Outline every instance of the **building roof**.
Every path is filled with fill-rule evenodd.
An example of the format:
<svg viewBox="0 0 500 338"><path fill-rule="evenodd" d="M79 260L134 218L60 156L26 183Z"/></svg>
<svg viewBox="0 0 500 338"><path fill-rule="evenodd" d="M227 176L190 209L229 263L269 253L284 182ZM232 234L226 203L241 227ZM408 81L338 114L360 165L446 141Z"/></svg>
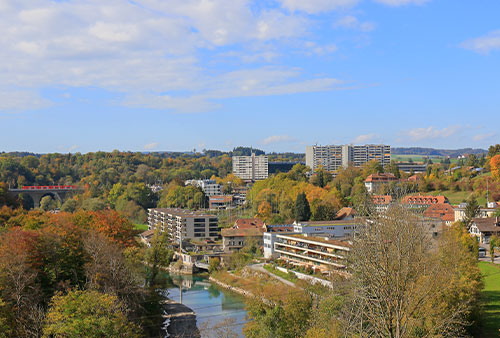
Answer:
<svg viewBox="0 0 500 338"><path fill-rule="evenodd" d="M392 201L392 196L390 195L373 195L372 198L374 204L379 205L387 205L391 203Z"/></svg>
<svg viewBox="0 0 500 338"><path fill-rule="evenodd" d="M430 205L424 212L424 217L438 218L446 222L452 222L455 220L454 209L452 206L446 203L438 203L440 204L436 204Z"/></svg>
<svg viewBox="0 0 500 338"><path fill-rule="evenodd" d="M147 230L141 233L140 236L143 238L147 239L153 236L155 231L151 229L152 230Z"/></svg>
<svg viewBox="0 0 500 338"><path fill-rule="evenodd" d="M353 246L351 243L347 241L343 241L330 239L326 237L307 236L302 234L290 234L286 235L281 235L284 236L311 241L316 242L333 245L349 248Z"/></svg>
<svg viewBox="0 0 500 338"><path fill-rule="evenodd" d="M188 217L206 217L217 218L217 215L209 214L202 211L195 211L177 208L150 208L149 211L154 211L162 213L170 214L175 216Z"/></svg>
<svg viewBox="0 0 500 338"><path fill-rule="evenodd" d="M408 181L411 181L416 182L421 180L421 176L419 176L415 174L416 175L413 175L409 177L408 176Z"/></svg>
<svg viewBox="0 0 500 338"><path fill-rule="evenodd" d="M331 226L348 225L352 225L359 224L359 221L352 219L350 220L341 220L321 221L312 221L298 222L297 225L308 226Z"/></svg>
<svg viewBox="0 0 500 338"><path fill-rule="evenodd" d="M473 222L476 226L480 232L500 232L500 225L498 217L492 217L490 218L475 218L474 217Z"/></svg>
<svg viewBox="0 0 500 338"><path fill-rule="evenodd" d="M336 215L336 219L340 220L350 216L354 217L356 213L356 212L353 208L347 207L343 207L338 211Z"/></svg>
<svg viewBox="0 0 500 338"><path fill-rule="evenodd" d="M221 232L222 237L259 237L263 235L264 229L262 228L247 228L239 229L230 228L226 229L222 229Z"/></svg>
<svg viewBox="0 0 500 338"><path fill-rule="evenodd" d="M209 200L211 203L216 202L232 202L233 200L233 196L231 195L212 195L214 196L210 196Z"/></svg>
<svg viewBox="0 0 500 338"><path fill-rule="evenodd" d="M381 182L396 181L397 179L394 174L390 173L377 173L375 174L370 174L365 180L365 182Z"/></svg>
<svg viewBox="0 0 500 338"><path fill-rule="evenodd" d="M444 196L440 195L439 196L435 196L427 195L429 196L419 195L408 195L403 198L402 201L403 204L405 204L428 205L442 203L448 203L448 199Z"/></svg>
<svg viewBox="0 0 500 338"><path fill-rule="evenodd" d="M241 218L236 220L233 226L234 229L258 228L262 228L264 226L264 222L261 220L257 218Z"/></svg>
<svg viewBox="0 0 500 338"><path fill-rule="evenodd" d="M293 224L275 224L273 225L265 225L265 228L267 232L275 233L280 232L293 232L294 226Z"/></svg>

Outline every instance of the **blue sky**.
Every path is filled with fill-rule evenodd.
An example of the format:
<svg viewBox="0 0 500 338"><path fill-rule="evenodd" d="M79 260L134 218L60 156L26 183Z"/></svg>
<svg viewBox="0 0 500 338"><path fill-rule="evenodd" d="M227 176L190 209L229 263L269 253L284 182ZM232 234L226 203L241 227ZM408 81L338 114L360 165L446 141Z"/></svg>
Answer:
<svg viewBox="0 0 500 338"><path fill-rule="evenodd" d="M228 150L240 145L257 147L269 151L304 151L306 144L385 143L395 146L420 146L440 148L486 147L500 140L500 2L496 0L469 1L443 0L271 0L264 1L226 0L108 0L50 1L0 0L0 151L67 152L84 152L100 150L164 151L168 150L217 149Z"/></svg>

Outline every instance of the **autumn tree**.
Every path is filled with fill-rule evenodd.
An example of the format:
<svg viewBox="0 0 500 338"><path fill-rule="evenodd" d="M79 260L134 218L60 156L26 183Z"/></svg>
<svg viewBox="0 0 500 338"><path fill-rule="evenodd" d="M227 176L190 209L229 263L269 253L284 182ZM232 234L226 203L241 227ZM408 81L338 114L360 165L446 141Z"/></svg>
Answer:
<svg viewBox="0 0 500 338"><path fill-rule="evenodd" d="M475 303L477 304L477 290L480 290L480 275L470 252L453 236L448 237L443 246L436 250L438 244L429 237L430 230L422 219L403 206L394 205L383 215L371 215L371 226L364 227L354 239L353 246L348 258L348 266L353 275L352 280L352 289L344 310L346 314L344 324L346 336L367 337L391 337L395 338L414 337L417 332L419 337L460 337L465 335L465 329L469 324L469 316ZM474 288L469 288L470 283Z"/></svg>
<svg viewBox="0 0 500 338"><path fill-rule="evenodd" d="M69 338L90 337L100 338L103 337L122 337L133 338L141 336L139 328L134 324L128 321L126 307L120 302L116 296L95 291L91 290L87 291L70 291L66 295L59 293L52 298L46 318L46 322L43 332L43 337L65 337Z"/></svg>
<svg viewBox="0 0 500 338"><path fill-rule="evenodd" d="M500 154L498 154L491 157L490 161L490 165L492 176L497 179L500 179Z"/></svg>

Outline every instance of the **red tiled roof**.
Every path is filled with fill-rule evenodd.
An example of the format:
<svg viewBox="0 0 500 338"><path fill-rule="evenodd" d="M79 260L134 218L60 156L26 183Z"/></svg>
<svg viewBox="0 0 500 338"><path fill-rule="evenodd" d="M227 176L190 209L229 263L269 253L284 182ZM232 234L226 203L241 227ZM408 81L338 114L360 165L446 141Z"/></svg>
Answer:
<svg viewBox="0 0 500 338"><path fill-rule="evenodd" d="M402 200L403 205L404 204L426 205L429 205L443 203L448 203L448 199L444 196L434 196L412 195L408 195L410 196L405 196Z"/></svg>
<svg viewBox="0 0 500 338"><path fill-rule="evenodd" d="M227 229L222 229L221 232L222 237L259 237L263 235L264 229L262 228L250 228L238 229L231 228Z"/></svg>
<svg viewBox="0 0 500 338"><path fill-rule="evenodd" d="M367 177L365 181L366 182L381 182L394 181L398 179L391 173L379 173L377 174L372 174Z"/></svg>
<svg viewBox="0 0 500 338"><path fill-rule="evenodd" d="M392 201L392 196L390 195L373 195L372 198L374 204L379 205L386 205L391 203Z"/></svg>
<svg viewBox="0 0 500 338"><path fill-rule="evenodd" d="M455 220L454 211L453 207L450 205L446 203L440 203L438 204L434 204L430 206L425 210L424 215L425 216L427 217L438 218L446 222L452 222Z"/></svg>
<svg viewBox="0 0 500 338"><path fill-rule="evenodd" d="M264 226L264 222L261 220L257 218L241 218L236 220L233 226L234 230L235 229L260 228Z"/></svg>

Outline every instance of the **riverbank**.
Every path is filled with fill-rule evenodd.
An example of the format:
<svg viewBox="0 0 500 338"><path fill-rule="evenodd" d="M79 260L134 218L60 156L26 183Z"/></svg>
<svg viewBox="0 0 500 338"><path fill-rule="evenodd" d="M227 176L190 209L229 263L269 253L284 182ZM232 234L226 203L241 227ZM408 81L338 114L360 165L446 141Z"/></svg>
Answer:
<svg viewBox="0 0 500 338"><path fill-rule="evenodd" d="M170 299L166 300L164 306L167 315L164 317L167 319L168 323L167 329L168 337L173 338L184 338L186 337L201 338L201 336L197 324L196 315L193 310L185 305Z"/></svg>

